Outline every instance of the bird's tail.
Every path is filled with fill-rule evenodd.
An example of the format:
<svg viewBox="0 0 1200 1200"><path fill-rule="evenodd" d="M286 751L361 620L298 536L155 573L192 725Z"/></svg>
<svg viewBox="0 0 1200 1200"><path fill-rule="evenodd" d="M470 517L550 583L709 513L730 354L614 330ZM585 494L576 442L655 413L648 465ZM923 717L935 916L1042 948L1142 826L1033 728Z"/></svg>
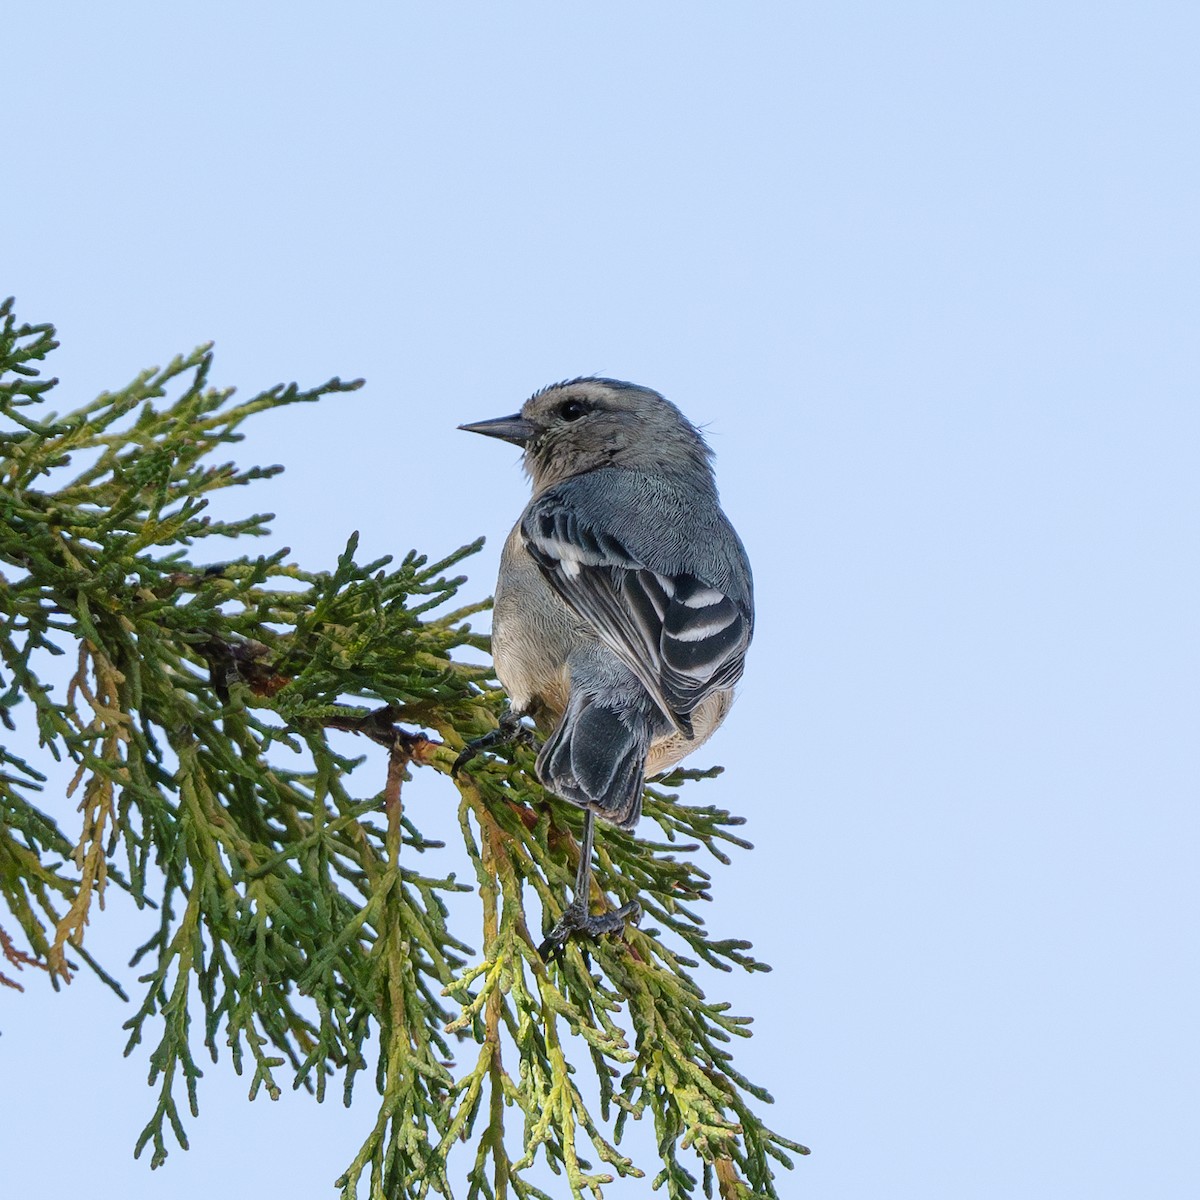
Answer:
<svg viewBox="0 0 1200 1200"><path fill-rule="evenodd" d="M600 818L625 830L632 829L640 817L645 767L651 736L648 721L636 711L625 717L599 704L594 696L575 693L557 728L540 751L536 766L538 777L549 791L581 807L594 811Z"/></svg>

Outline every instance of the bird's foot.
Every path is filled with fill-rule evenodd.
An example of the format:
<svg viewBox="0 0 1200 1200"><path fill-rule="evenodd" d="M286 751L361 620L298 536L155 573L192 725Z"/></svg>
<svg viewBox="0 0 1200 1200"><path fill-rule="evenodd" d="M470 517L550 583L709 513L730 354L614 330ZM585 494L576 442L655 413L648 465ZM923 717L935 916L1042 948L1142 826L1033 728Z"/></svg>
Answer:
<svg viewBox="0 0 1200 1200"><path fill-rule="evenodd" d="M538 951L543 961L548 962L561 958L567 944L572 938L583 937L594 939L604 934L622 932L627 923L637 924L641 917L641 908L636 898L619 908L593 917L588 911L586 901L576 899L564 912L562 917L539 947Z"/></svg>
<svg viewBox="0 0 1200 1200"><path fill-rule="evenodd" d="M523 724L521 715L509 709L503 714L496 729L468 743L452 765L451 774L456 775L470 760L483 751L506 745L517 743L532 745L534 741L533 731Z"/></svg>

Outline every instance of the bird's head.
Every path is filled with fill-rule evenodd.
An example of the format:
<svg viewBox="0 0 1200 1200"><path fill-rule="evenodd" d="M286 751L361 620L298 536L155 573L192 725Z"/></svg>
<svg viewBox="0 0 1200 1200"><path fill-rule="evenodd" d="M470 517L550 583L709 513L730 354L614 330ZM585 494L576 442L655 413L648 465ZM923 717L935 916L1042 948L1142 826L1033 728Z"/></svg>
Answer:
<svg viewBox="0 0 1200 1200"><path fill-rule="evenodd" d="M573 476L604 467L687 474L695 479L712 481L711 453L699 431L664 397L649 388L607 378L585 377L549 386L534 394L516 415L464 425L459 428L507 440L524 448L524 464L537 492Z"/></svg>

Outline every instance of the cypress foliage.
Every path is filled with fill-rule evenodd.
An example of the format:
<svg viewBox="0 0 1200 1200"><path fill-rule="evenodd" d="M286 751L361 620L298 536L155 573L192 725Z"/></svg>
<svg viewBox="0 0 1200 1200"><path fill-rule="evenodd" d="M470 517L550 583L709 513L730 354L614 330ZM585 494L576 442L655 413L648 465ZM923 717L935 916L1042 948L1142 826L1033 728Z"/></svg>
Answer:
<svg viewBox="0 0 1200 1200"><path fill-rule="evenodd" d="M710 938L695 902L709 899L710 875L691 858L702 851L724 864L741 820L718 808L682 802L672 789L713 772L678 770L649 789L638 838L605 828L597 853L597 885L621 903L638 896L646 917L623 937L570 945L558 963L544 965L534 949L563 910L575 872L580 815L536 785L527 746L474 760L455 780L449 768L466 741L494 727L504 699L489 672L454 653L488 644L466 621L487 604L454 607L455 569L479 541L434 564L419 555L359 563L353 536L332 571L305 570L285 550L225 559L214 548L268 535L266 513L223 522L206 513L209 493L267 478L278 471L216 461L255 413L352 391L360 382L274 388L242 403L208 382L212 349L205 347L61 417L49 411L40 364L56 345L52 326L17 324L11 299L0 306L0 718L74 771L66 797L49 794L38 765L0 745L0 983L15 987L40 972L56 987L86 968L124 997L117 971L87 951L83 934L109 886L154 912L154 933L131 957L137 972L127 1052L148 1055L156 1100L136 1148L158 1166L197 1111L198 1056L226 1050L254 1094L303 1085L322 1100L331 1084L377 1108L361 1149L337 1183L343 1199L463 1194L473 1197L547 1197L528 1177L539 1159L564 1178L572 1196L600 1195L613 1176L643 1173L618 1147L628 1118L652 1120L661 1159L653 1181L667 1196L776 1197L775 1171L804 1148L765 1127L755 1106L771 1098L736 1071L729 1046L749 1025L699 989L695 968L765 970L742 940ZM471 886L429 867L443 843L424 836L403 807L403 786L415 769L442 773L459 820L439 833L461 835L475 876ZM475 891L482 905L475 928L451 928L451 894ZM361 734L367 753L351 759L330 744L332 730ZM55 685L51 657L63 657L65 686Z"/></svg>

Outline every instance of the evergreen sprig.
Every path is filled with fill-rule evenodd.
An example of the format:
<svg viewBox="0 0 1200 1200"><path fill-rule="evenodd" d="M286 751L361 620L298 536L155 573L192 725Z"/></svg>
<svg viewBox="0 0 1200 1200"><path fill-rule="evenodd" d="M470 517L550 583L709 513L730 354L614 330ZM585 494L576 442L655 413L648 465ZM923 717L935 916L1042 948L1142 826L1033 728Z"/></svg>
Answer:
<svg viewBox="0 0 1200 1200"><path fill-rule="evenodd" d="M619 1147L628 1118L652 1120L662 1164L654 1181L669 1196L776 1197L775 1170L804 1148L765 1127L752 1105L770 1098L736 1071L729 1046L749 1024L703 994L692 973L699 966L764 970L743 940L710 938L696 904L709 899L710 875L688 857L701 849L723 863L741 820L719 809L685 804L665 789L713 772L678 771L648 790L641 838L607 829L598 847L596 885L619 902L639 898L647 918L623 938L576 944L549 967L535 948L563 910L579 852L579 814L537 787L529 749L518 746L458 774L458 822L476 887L420 863L444 844L423 836L403 809L402 784L419 767L447 775L464 742L494 726L504 701L489 672L454 653L488 646L466 621L487 604L448 608L463 579L447 575L479 542L431 564L419 554L359 564L355 535L331 572L304 571L282 550L258 556L210 557L208 539L266 536L269 513L222 521L208 512L210 492L267 478L279 470L212 463L253 414L355 390L360 382L274 388L242 403L208 383L212 349L204 347L60 417L44 407L55 380L40 378L40 365L56 344L51 326L18 325L11 300L0 306L0 722L34 731L43 750L71 767L80 820L66 830L36 765L0 746L0 889L15 927L0 930L0 948L10 973L40 968L57 987L84 964L124 997L122 984L84 949L84 930L110 882L156 913L153 932L132 958L143 969L126 1052L146 1041L157 1105L136 1147L161 1164L171 1136L186 1148L183 1103L196 1116L200 1047L216 1062L223 1043L254 1094L303 1085L321 1099L334 1079L348 1104L361 1071L373 1078L379 1110L361 1150L338 1182L343 1199L453 1195L451 1152L468 1140L467 1197L546 1197L530 1177L538 1161L564 1177L572 1196L600 1195L613 1176L642 1174ZM483 911L478 939L451 928L451 895L478 889ZM347 758L336 731L364 736L369 754ZM353 792L362 764L381 791Z"/></svg>

